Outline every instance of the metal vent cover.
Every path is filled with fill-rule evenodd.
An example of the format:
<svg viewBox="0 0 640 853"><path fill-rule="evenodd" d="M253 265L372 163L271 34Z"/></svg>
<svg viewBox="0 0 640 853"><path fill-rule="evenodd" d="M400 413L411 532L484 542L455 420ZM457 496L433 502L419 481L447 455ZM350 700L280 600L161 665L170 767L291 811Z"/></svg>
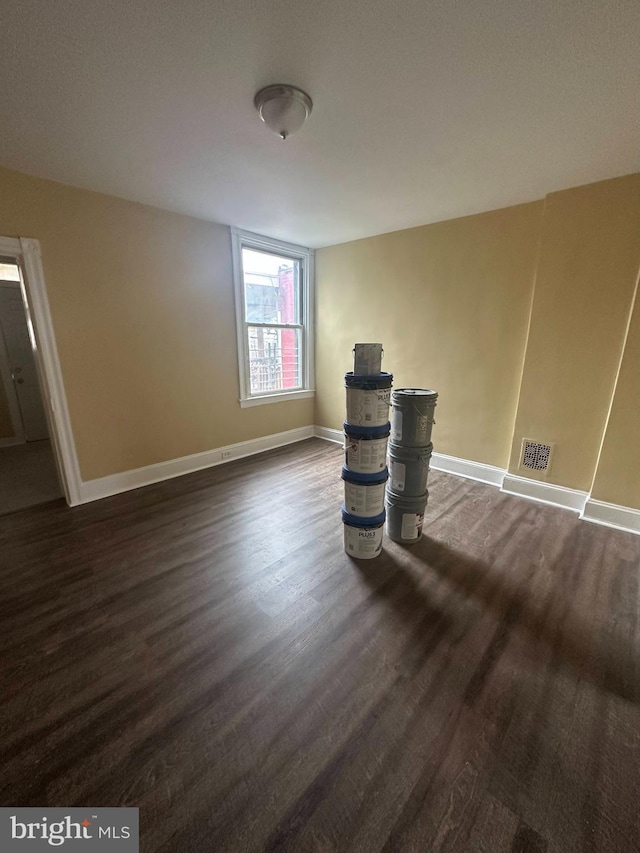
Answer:
<svg viewBox="0 0 640 853"><path fill-rule="evenodd" d="M523 439L520 463L521 468L542 472L547 472L550 468L553 445L538 442L528 439Z"/></svg>

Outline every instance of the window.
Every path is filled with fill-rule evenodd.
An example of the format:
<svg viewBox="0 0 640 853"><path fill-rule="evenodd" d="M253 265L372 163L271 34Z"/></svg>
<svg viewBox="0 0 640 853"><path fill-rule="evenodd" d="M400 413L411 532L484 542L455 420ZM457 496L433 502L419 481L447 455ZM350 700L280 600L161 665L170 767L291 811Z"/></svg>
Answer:
<svg viewBox="0 0 640 853"><path fill-rule="evenodd" d="M20 277L18 265L15 261L0 259L0 280L9 281L20 282Z"/></svg>
<svg viewBox="0 0 640 853"><path fill-rule="evenodd" d="M240 403L242 407L284 400L313 396L313 343L312 338L313 278L313 251L232 228L240 384Z"/></svg>

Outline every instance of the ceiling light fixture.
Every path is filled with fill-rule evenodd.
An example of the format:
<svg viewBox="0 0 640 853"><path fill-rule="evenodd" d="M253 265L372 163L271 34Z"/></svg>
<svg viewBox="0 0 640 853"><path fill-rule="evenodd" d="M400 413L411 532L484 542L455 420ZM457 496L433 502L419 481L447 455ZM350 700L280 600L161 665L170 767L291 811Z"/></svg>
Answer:
<svg viewBox="0 0 640 853"><path fill-rule="evenodd" d="M268 86L260 90L254 97L254 104L262 120L284 140L300 128L312 110L312 100L307 94L298 88L290 85L277 84Z"/></svg>

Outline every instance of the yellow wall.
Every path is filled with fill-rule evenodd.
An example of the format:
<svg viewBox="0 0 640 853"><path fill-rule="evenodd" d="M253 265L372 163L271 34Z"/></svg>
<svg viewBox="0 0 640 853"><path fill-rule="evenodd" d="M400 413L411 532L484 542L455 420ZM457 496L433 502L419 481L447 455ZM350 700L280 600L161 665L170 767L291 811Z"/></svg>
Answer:
<svg viewBox="0 0 640 853"><path fill-rule="evenodd" d="M352 368L352 348L355 341L381 341L385 351L383 368L395 374L394 387L432 387L441 394L435 414L434 445L439 452L502 467L507 466L525 348L539 230L544 203L536 202L322 249L316 251L317 333L317 389L316 424L338 429L343 425L345 400L342 376Z"/></svg>
<svg viewBox="0 0 640 853"><path fill-rule="evenodd" d="M556 444L549 482L587 491L594 480L593 497L640 508L638 431L640 319L636 308L623 354L625 335L640 258L640 174L549 195L546 200L317 250L317 390L315 423L340 429L344 415L343 373L351 367L353 342L377 339L385 344L385 368L395 373L395 386L435 387L440 393L433 438L436 451L525 473L517 467L522 437ZM229 228L0 169L0 235L40 239L47 287L82 476L86 480L313 423L313 401L298 401L245 409L239 407ZM0 438L5 407L0 399ZM611 416L602 439L612 398Z"/></svg>
<svg viewBox="0 0 640 853"><path fill-rule="evenodd" d="M640 300L637 297L617 384L592 493L594 499L640 509Z"/></svg>
<svg viewBox="0 0 640 853"><path fill-rule="evenodd" d="M505 468L520 476L544 478L518 467L523 437L555 444L552 467L544 481L588 492L595 476L594 498L640 508L640 309L635 310L598 469L596 465L620 362L640 259L640 174L636 174L552 194L543 201L317 250L317 375L316 424L339 429L344 415L343 373L351 367L351 346L358 340L384 342L386 369L395 373L394 386L434 387L440 394L433 437L435 451Z"/></svg>
<svg viewBox="0 0 640 853"><path fill-rule="evenodd" d="M640 174L550 194L546 200L530 330L509 469L520 476L539 477L518 467L522 437L554 444L552 466L545 481L585 491L590 490L622 350L640 258Z"/></svg>
<svg viewBox="0 0 640 853"><path fill-rule="evenodd" d="M82 478L91 479L313 423L313 400L295 401L240 410L229 228L0 169L0 235L32 237L40 240L46 283Z"/></svg>

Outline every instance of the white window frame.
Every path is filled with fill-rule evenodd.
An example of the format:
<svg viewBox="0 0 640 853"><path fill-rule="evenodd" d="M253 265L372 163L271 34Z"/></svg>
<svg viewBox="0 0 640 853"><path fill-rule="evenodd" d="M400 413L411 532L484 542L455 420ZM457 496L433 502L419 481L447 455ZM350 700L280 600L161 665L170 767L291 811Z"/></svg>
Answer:
<svg viewBox="0 0 640 853"><path fill-rule="evenodd" d="M242 408L290 400L315 397L314 345L314 250L231 227L233 272L234 282L240 394L239 403ZM301 297L302 304L301 329L302 343L301 347L302 363L302 389L251 393L250 384L249 353L247 329L250 324L246 322L242 250L245 248L281 255L301 263L302 290Z"/></svg>

